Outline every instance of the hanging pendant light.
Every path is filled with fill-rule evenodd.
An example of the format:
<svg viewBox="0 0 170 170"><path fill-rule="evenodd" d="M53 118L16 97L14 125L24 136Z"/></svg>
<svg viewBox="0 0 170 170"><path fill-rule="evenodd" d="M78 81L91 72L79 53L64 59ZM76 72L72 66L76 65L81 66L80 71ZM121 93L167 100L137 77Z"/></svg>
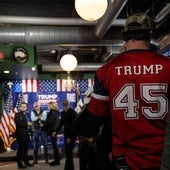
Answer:
<svg viewBox="0 0 170 170"><path fill-rule="evenodd" d="M68 72L72 71L76 68L77 64L77 60L75 56L72 54L65 54L65 56L64 54L60 60L60 65L62 69Z"/></svg>
<svg viewBox="0 0 170 170"><path fill-rule="evenodd" d="M97 20L103 16L106 11L108 4L107 0L75 0L75 8L79 16L85 20L89 21L93 21Z"/></svg>

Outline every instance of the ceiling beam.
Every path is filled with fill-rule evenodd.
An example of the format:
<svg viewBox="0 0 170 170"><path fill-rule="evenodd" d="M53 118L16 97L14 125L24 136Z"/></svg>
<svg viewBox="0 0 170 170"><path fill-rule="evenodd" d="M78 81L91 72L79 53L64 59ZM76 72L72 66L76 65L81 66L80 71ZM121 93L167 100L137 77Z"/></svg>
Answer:
<svg viewBox="0 0 170 170"><path fill-rule="evenodd" d="M96 63L92 64L88 63L84 63L82 64L78 64L74 71L90 71L88 72L93 71L95 71L100 67L102 66L102 63ZM55 63L57 64L50 64L42 65L42 71L47 72L59 72L63 71L62 72L64 71L59 64Z"/></svg>
<svg viewBox="0 0 170 170"><path fill-rule="evenodd" d="M19 16L14 16L0 15L0 21L1 25L6 24L19 24L36 25L50 25L67 26L71 25L74 26L92 26L96 25L97 21L87 21L80 18L65 18L47 17L37 17ZM117 19L110 25L117 26L123 26L125 22L125 19Z"/></svg>
<svg viewBox="0 0 170 170"><path fill-rule="evenodd" d="M16 26L8 26L10 27L5 26L1 26L0 29L0 43L23 43L35 45L39 45L64 44L90 44L88 43L95 44L113 44L115 40L115 38L117 42L117 37L113 37L116 36L120 34L121 30L117 30L120 32L109 33L111 35L106 39L99 39L95 36L93 27L91 26L84 27L86 26L79 27L73 26L67 27L57 26L59 27L49 26L24 26L18 25Z"/></svg>
<svg viewBox="0 0 170 170"><path fill-rule="evenodd" d="M101 38L103 38L104 35L114 22L119 14L123 8L127 1L128 0L109 0L108 3L108 7L104 15L98 22L96 25L95 29L95 33L96 37Z"/></svg>

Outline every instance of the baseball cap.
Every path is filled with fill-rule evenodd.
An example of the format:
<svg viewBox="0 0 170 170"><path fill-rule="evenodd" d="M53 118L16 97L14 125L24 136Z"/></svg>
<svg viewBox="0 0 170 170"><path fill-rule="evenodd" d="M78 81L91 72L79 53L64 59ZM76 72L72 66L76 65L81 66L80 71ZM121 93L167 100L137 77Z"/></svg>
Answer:
<svg viewBox="0 0 170 170"><path fill-rule="evenodd" d="M124 29L125 32L128 31L146 30L151 30L153 27L153 25L150 17L141 12L137 12L127 18Z"/></svg>

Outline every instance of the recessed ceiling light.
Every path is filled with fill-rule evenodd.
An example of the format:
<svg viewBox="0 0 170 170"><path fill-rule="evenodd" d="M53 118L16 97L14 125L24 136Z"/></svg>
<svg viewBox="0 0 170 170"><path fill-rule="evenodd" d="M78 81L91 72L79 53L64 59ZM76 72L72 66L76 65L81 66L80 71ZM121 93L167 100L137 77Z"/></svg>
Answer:
<svg viewBox="0 0 170 170"><path fill-rule="evenodd" d="M11 72L8 70L4 70L4 71L5 74L9 74Z"/></svg>
<svg viewBox="0 0 170 170"><path fill-rule="evenodd" d="M34 71L36 70L36 66L35 66L31 68L33 72Z"/></svg>
<svg viewBox="0 0 170 170"><path fill-rule="evenodd" d="M57 53L56 52L56 50L52 49L50 49L50 53L53 54Z"/></svg>

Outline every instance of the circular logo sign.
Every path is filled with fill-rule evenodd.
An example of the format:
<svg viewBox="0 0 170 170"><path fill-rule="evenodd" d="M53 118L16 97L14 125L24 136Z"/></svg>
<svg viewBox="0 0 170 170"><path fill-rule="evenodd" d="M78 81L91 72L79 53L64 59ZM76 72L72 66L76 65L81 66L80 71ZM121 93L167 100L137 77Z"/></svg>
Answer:
<svg viewBox="0 0 170 170"><path fill-rule="evenodd" d="M17 62L22 63L26 63L27 62L29 58L27 50L23 47L22 46L18 46L14 48L13 52L14 58Z"/></svg>

